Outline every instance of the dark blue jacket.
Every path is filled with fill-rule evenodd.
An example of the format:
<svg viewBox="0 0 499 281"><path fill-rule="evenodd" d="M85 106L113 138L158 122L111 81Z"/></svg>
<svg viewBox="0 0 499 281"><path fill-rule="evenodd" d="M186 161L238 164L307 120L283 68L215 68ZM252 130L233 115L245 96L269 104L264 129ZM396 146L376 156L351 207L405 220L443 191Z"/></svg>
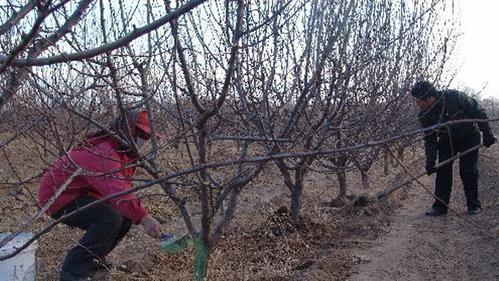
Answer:
<svg viewBox="0 0 499 281"><path fill-rule="evenodd" d="M433 107L427 110L421 110L418 116L423 128L429 127L437 124L455 120L470 119L488 119L484 109L478 104L476 100L456 90L440 91L437 95L437 101ZM467 122L454 124L439 128L426 133L424 138L426 157L427 162L433 163L436 161L438 148L440 146L451 146L462 142L470 138L480 139L479 130L486 134L492 134L488 122Z"/></svg>

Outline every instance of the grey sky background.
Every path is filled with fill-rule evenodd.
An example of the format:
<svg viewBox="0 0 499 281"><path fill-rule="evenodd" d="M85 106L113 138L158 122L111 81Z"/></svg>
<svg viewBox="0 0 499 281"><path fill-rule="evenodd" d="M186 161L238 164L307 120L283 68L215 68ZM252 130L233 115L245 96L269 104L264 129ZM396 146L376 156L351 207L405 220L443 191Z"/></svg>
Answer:
<svg viewBox="0 0 499 281"><path fill-rule="evenodd" d="M458 0L454 3L459 6L461 21L461 30L463 34L458 40L454 57L457 68L457 74L456 78L451 85L459 88L468 87L481 92L483 97L494 97L499 99L499 0Z"/></svg>

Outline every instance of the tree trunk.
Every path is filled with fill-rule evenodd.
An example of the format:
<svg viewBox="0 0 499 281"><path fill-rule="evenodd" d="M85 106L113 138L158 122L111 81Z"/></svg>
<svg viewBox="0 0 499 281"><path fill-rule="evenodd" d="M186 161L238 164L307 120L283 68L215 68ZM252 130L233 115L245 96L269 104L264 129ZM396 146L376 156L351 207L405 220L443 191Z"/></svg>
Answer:
<svg viewBox="0 0 499 281"><path fill-rule="evenodd" d="M347 186L346 179L346 175L344 171L345 170L342 170L337 172L338 186L339 184L338 195L330 201L330 206L338 208L344 207L347 203L346 194L346 184Z"/></svg>
<svg viewBox="0 0 499 281"><path fill-rule="evenodd" d="M201 238L194 239L195 256L193 272L195 281L202 281L206 280L207 270L209 261L210 253L210 248L206 244Z"/></svg>
<svg viewBox="0 0 499 281"><path fill-rule="evenodd" d="M360 170L361 176L361 181L363 188L367 190L368 188L369 190L369 180L367 172L365 171Z"/></svg>
<svg viewBox="0 0 499 281"><path fill-rule="evenodd" d="M389 152L389 148L387 146L384 150L384 164L383 168L384 176L386 176L388 175L389 167L390 156Z"/></svg>
<svg viewBox="0 0 499 281"><path fill-rule="evenodd" d="M298 219L299 215L301 211L301 207L302 201L301 202L302 196L303 186L303 182L299 183L297 182L291 190L291 202L290 206L291 218L294 220Z"/></svg>
<svg viewBox="0 0 499 281"><path fill-rule="evenodd" d="M339 186L339 192L337 197L340 198L344 198L346 195L346 186L347 184L346 179L346 175L344 171L341 171L337 173L337 177Z"/></svg>
<svg viewBox="0 0 499 281"><path fill-rule="evenodd" d="M404 160L404 149L403 147L399 147L397 150L397 158L403 162Z"/></svg>

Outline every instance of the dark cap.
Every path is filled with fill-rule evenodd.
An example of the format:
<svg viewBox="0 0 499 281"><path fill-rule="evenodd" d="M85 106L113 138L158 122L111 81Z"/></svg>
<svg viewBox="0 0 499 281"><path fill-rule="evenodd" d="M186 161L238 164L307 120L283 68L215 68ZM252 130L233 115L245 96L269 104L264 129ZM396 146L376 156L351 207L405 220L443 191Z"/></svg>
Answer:
<svg viewBox="0 0 499 281"><path fill-rule="evenodd" d="M416 83L413 87L411 91L411 95L415 98L419 100L424 99L431 96L437 96L437 91L433 85L433 84L427 81L421 81Z"/></svg>

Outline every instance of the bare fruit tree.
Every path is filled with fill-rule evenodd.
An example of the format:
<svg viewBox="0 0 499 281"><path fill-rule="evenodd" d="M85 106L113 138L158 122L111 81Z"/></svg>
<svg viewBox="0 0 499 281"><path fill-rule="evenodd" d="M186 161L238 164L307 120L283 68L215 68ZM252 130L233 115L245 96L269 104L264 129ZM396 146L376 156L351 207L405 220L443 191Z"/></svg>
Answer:
<svg viewBox="0 0 499 281"><path fill-rule="evenodd" d="M306 176L313 169L323 168L337 175L339 189L337 199L343 199L348 191L347 172L358 168L367 189L369 184L368 171L391 145L403 148L410 144L407 137L416 132L413 107L407 93L412 82L421 78L437 80L442 76L453 43L455 30L440 23L439 17L447 7L444 1L423 2L350 0L192 1L145 0L141 1L25 1L24 5L6 4L0 11L0 73L1 77L0 108L0 147L16 178L3 179L0 184L14 196L28 195L32 207L13 229L14 235L0 242L0 247L20 232L30 229L36 236L14 254L81 209L57 220L38 221L49 206L38 206L33 189L43 171L59 156L66 155L95 131L108 131L113 120L126 117L129 110L146 109L155 131L165 137L159 140L154 133L151 145L141 149L127 139L127 130L114 134L138 156L136 166L144 171L133 178L134 188L102 198L98 202L113 200L132 192L154 196L160 193L169 200L157 204L168 204L177 209L176 226L189 234L195 244L197 267L194 275L200 280L206 277L210 255L234 217L241 192L250 188L266 169L277 167L281 177L274 180L287 187L291 195L291 218L298 219L302 210ZM21 144L32 157L33 169L27 174L22 173L11 149ZM79 170L73 177L85 175L86 171Z"/></svg>

